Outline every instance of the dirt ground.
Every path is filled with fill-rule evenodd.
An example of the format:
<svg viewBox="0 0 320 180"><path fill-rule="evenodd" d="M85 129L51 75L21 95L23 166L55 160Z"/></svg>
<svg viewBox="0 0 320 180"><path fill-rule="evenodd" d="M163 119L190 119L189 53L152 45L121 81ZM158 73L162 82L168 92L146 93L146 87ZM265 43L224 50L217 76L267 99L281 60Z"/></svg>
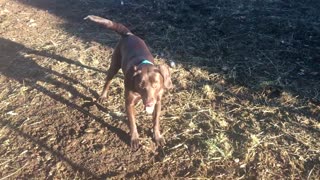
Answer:
<svg viewBox="0 0 320 180"><path fill-rule="evenodd" d="M255 1L213 0L182 1L170 0L151 1L131 0L0 0L0 179L104 179L108 178L149 179L182 179L186 178L205 179L320 179L320 170L320 1L276 0ZM162 148L156 147L151 133L152 122L150 117L143 113L141 103L137 107L138 128L141 138L141 147L136 151L131 151L124 105L123 73L119 73L113 82L108 100L102 104L92 103L101 91L113 49L120 36L82 19L89 14L99 15L124 24L148 44L158 63L167 63L172 60L176 62L176 67L171 69L174 89L164 95L161 124L167 144Z"/></svg>

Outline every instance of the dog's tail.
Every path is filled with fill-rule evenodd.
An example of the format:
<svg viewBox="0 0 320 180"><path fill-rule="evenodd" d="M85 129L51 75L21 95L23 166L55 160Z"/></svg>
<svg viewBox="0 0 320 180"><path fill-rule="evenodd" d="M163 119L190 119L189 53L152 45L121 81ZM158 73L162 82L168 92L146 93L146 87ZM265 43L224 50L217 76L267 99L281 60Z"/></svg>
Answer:
<svg viewBox="0 0 320 180"><path fill-rule="evenodd" d="M91 15L89 15L83 19L88 19L101 25L116 32L122 36L132 35L131 31L123 25L119 23L116 23L110 20L97 16Z"/></svg>

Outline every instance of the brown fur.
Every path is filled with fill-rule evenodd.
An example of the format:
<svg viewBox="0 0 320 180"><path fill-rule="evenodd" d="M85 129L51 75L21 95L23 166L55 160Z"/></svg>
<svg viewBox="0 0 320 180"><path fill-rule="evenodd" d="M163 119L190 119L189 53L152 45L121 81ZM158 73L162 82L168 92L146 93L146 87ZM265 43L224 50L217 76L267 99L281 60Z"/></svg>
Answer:
<svg viewBox="0 0 320 180"><path fill-rule="evenodd" d="M169 70L167 65L160 65L160 66L149 64L141 64L142 60L147 60L154 64L154 59L144 41L140 38L134 35L123 25L97 16L90 15L85 18L100 24L109 29L113 30L122 36L115 49L112 58L111 64L107 74L106 81L101 95L98 101L101 101L107 98L110 84L112 79L119 70L121 68L125 76L125 100L126 112L128 117L131 139L131 147L136 150L139 146L139 136L136 125L135 112L134 106L141 98L145 107L154 107L152 115L153 115L153 123L154 137L157 144L163 146L165 141L160 132L160 125L161 99L165 90L171 88L172 84Z"/></svg>

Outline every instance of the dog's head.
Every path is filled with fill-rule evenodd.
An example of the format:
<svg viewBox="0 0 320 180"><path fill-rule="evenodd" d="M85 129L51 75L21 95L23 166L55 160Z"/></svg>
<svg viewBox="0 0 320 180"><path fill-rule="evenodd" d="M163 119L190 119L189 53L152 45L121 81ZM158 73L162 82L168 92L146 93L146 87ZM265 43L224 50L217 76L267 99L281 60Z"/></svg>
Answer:
<svg viewBox="0 0 320 180"><path fill-rule="evenodd" d="M136 67L134 72L133 79L134 90L140 94L147 113L150 114L154 111L155 104L156 104L158 100L159 102L164 91L172 88L172 85L170 73L169 69L167 65L161 65L157 66L153 65L144 65L141 67Z"/></svg>

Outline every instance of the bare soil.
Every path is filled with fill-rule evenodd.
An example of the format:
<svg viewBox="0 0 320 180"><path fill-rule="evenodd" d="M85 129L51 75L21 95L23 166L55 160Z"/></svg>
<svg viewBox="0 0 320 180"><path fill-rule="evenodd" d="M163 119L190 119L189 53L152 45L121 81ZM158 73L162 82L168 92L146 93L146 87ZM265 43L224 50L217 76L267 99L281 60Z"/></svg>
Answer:
<svg viewBox="0 0 320 180"><path fill-rule="evenodd" d="M129 0L98 0L0 0L0 179L104 179L108 178L153 179L197 178L206 179L320 179L320 169L320 0L299 1L276 0L254 1L216 0L179 1L173 0L149 1ZM167 143L163 148L156 147L151 133L152 121L142 110L141 104L137 105L137 115L141 146L137 151L131 151L124 105L123 73L119 73L113 82L108 100L102 104L93 103L101 91L113 49L120 36L82 19L89 14L99 15L124 24L136 34L144 39L155 56L157 64L176 61L176 67L171 69L175 88L164 96L161 125Z"/></svg>

